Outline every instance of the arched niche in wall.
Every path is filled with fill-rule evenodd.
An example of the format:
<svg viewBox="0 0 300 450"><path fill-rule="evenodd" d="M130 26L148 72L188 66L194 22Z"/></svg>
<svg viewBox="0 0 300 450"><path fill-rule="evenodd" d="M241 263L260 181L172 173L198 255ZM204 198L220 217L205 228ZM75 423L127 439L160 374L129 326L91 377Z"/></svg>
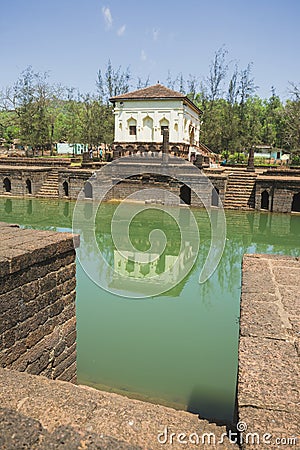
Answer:
<svg viewBox="0 0 300 450"><path fill-rule="evenodd" d="M69 185L67 181L65 181L64 180L63 185L64 196L68 197L69 195Z"/></svg>
<svg viewBox="0 0 300 450"><path fill-rule="evenodd" d="M195 136L195 129L193 125L190 125L189 128L189 139L190 145L193 145L194 144Z"/></svg>
<svg viewBox="0 0 300 450"><path fill-rule="evenodd" d="M26 182L26 193L28 194L32 194L32 183L30 179L27 179Z"/></svg>
<svg viewBox="0 0 300 450"><path fill-rule="evenodd" d="M219 189L214 187L212 190L211 202L211 206L215 206L218 207L219 205Z"/></svg>
<svg viewBox="0 0 300 450"><path fill-rule="evenodd" d="M269 210L267 209L269 209L269 194L267 190L264 190L261 194L261 209Z"/></svg>
<svg viewBox="0 0 300 450"><path fill-rule="evenodd" d="M11 192L11 183L10 179L6 177L7 178L4 178L3 182L3 186L4 192Z"/></svg>
<svg viewBox="0 0 300 450"><path fill-rule="evenodd" d="M296 212L300 212L300 192L298 193L293 195L291 210L291 211Z"/></svg>
<svg viewBox="0 0 300 450"><path fill-rule="evenodd" d="M92 186L90 182L86 182L84 186L84 192L85 198L89 198L92 199L93 197L93 190Z"/></svg>
<svg viewBox="0 0 300 450"><path fill-rule="evenodd" d="M153 120L148 114L143 120L143 126L142 135L142 139L140 140L147 142L152 142L153 140Z"/></svg>

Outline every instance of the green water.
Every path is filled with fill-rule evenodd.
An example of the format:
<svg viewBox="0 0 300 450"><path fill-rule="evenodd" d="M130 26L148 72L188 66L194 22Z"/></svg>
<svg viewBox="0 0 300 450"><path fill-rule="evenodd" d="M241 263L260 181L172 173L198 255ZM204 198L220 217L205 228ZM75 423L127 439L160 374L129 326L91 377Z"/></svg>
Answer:
<svg viewBox="0 0 300 450"><path fill-rule="evenodd" d="M86 274L78 262L77 271L78 382L100 388L198 413L203 417L229 421L233 417L236 387L240 289L241 283L241 261L244 253L266 253L299 256L300 216L252 212L226 211L227 235L225 248L220 264L211 278L201 286L198 282L199 271L210 244L210 225L206 213L201 210L194 210L201 237L199 255L193 268L180 284L159 296L140 299L127 298L110 293L98 287ZM0 198L0 220L28 227L61 231L71 230L74 203L65 201L33 199L29 200ZM175 223L168 218L159 217L157 210L137 216L131 226L130 235L134 245L143 253L149 246L149 232L163 223L169 242L164 253L173 256L178 250L180 235ZM110 263L114 264L114 245L110 231L110 221L116 205L108 204L100 208L97 217L96 241ZM82 236L81 243L82 253L88 262L97 268L97 253L86 236ZM85 212L88 220L90 204L86 203ZM122 295L122 285L116 287ZM128 272L134 269L127 267Z"/></svg>

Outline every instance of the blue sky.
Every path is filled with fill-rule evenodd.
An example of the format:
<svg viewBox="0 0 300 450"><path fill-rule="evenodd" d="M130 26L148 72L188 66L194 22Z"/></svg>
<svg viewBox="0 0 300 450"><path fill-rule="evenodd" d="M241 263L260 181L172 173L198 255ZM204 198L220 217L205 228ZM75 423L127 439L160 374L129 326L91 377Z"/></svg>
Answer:
<svg viewBox="0 0 300 450"><path fill-rule="evenodd" d="M12 84L23 70L31 64L36 71L49 71L51 81L78 88L83 92L93 91L98 69L105 69L109 57L114 67L130 67L133 75L145 78L149 75L152 84L165 81L169 70L174 77L181 72L186 76L192 74L202 79L208 75L210 62L216 50L224 45L228 52L228 61L237 62L242 70L252 61L255 84L259 86L257 93L263 97L269 97L272 84L282 98L288 96L288 82L300 83L300 60L299 56L300 38L300 0L191 0L187 1L169 0L149 0L145 2L138 0L1 0L0 9L1 16L0 39L0 88Z"/></svg>

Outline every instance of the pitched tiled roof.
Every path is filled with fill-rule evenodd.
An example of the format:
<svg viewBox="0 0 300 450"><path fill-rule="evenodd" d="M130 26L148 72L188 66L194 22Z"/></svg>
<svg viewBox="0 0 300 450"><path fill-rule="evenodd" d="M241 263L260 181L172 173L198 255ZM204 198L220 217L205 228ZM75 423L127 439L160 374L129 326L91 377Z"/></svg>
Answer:
<svg viewBox="0 0 300 450"><path fill-rule="evenodd" d="M141 89L112 97L110 100L113 101L125 99L143 99L156 98L154 99L163 98L185 98L186 96L179 92L174 91L160 84L155 85L151 86Z"/></svg>
<svg viewBox="0 0 300 450"><path fill-rule="evenodd" d="M141 89L123 94L109 98L112 103L121 100L134 100L155 99L182 99L186 103L193 107L199 114L203 112L187 97L187 96L179 92L170 89L160 84L155 85L151 86Z"/></svg>

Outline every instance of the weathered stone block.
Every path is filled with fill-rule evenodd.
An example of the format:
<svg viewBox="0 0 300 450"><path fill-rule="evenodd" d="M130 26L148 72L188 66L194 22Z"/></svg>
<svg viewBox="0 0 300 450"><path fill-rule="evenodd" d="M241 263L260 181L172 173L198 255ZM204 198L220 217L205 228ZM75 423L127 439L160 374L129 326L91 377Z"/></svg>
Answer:
<svg viewBox="0 0 300 450"><path fill-rule="evenodd" d="M22 295L22 291L19 287L7 293L0 295L0 315L11 309L15 308L17 306Z"/></svg>
<svg viewBox="0 0 300 450"><path fill-rule="evenodd" d="M40 293L42 294L49 291L56 287L56 272L51 272L42 278L39 283Z"/></svg>
<svg viewBox="0 0 300 450"><path fill-rule="evenodd" d="M56 366L54 370L53 371L53 378L55 379L59 377L66 369L74 363L76 362L76 353L74 352L67 357L68 358L64 358L60 364Z"/></svg>
<svg viewBox="0 0 300 450"><path fill-rule="evenodd" d="M53 367L56 367L63 363L63 361L70 357L72 355L76 353L76 344L73 344L71 347L67 348L58 356L57 357L53 363Z"/></svg>
<svg viewBox="0 0 300 450"><path fill-rule="evenodd" d="M57 284L59 285L70 279L74 278L76 274L76 264L74 263L68 266L61 269L57 272Z"/></svg>
<svg viewBox="0 0 300 450"><path fill-rule="evenodd" d="M67 347L71 347L76 341L76 328L75 330L66 336L65 341L67 345Z"/></svg>
<svg viewBox="0 0 300 450"><path fill-rule="evenodd" d="M38 359L31 364L28 365L26 369L27 372L33 374L40 374L43 370L47 368L49 363L49 356L48 352L43 352Z"/></svg>
<svg viewBox="0 0 300 450"><path fill-rule="evenodd" d="M26 302L36 298L39 293L39 282L40 281L36 280L22 286L22 297L24 302Z"/></svg>

